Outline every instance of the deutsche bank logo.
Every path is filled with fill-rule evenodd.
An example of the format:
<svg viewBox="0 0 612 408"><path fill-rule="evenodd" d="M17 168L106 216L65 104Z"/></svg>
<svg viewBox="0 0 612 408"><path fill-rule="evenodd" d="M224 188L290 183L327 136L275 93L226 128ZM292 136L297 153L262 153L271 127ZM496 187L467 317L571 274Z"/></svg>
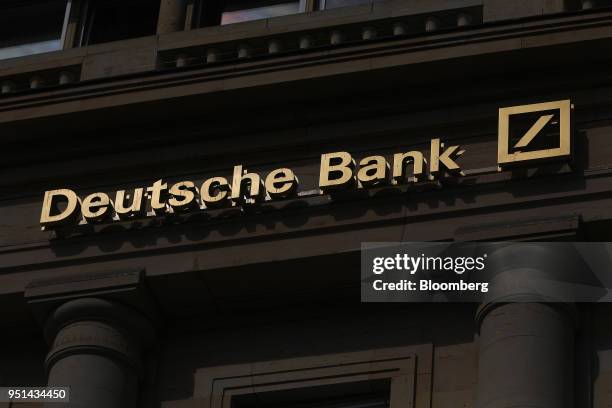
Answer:
<svg viewBox="0 0 612 408"><path fill-rule="evenodd" d="M539 160L569 158L571 154L571 112L573 107L569 100L509 107L499 109L498 158L499 167L507 167L513 164Z"/></svg>

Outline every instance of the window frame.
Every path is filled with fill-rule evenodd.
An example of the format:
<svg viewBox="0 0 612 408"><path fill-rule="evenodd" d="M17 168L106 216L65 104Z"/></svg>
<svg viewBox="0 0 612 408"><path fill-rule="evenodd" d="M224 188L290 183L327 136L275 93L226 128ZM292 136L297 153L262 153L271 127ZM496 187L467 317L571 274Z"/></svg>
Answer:
<svg viewBox="0 0 612 408"><path fill-rule="evenodd" d="M104 44L108 42L128 40L127 39L129 38L110 41L101 42L93 44L90 44L91 31L93 26L94 16L91 14L96 12L96 6L91 4L96 0L77 0L79 8L72 13L73 18L76 23L75 33L71 41L72 47L86 47L92 45ZM110 0L113 2L120 4L124 4L124 2L120 0ZM142 38L140 37L131 37L129 39L138 38Z"/></svg>
<svg viewBox="0 0 612 408"><path fill-rule="evenodd" d="M58 49L50 51L44 52L40 52L28 54L20 55L15 57L5 58L7 59L29 57L29 56L45 54L49 52L54 52L61 51L67 48L68 39L69 33L69 29L72 12L72 5L74 0L64 0L65 4L64 15L61 28L60 35L58 39L59 43ZM29 1L30 6L35 8L37 4L44 3L50 3L50 1L40 0ZM23 43L16 46L25 46L36 43ZM13 48L11 47L0 47L0 50L8 48Z"/></svg>
<svg viewBox="0 0 612 408"><path fill-rule="evenodd" d="M63 23L61 36L60 38L61 50L66 49L66 43L68 36L69 27L72 13L73 0L67 0Z"/></svg>
<svg viewBox="0 0 612 408"><path fill-rule="evenodd" d="M214 25L203 25L202 20L204 9L204 2L209 0L189 0L186 6L186 13L185 31L192 29L198 29L198 28L222 26L222 24ZM316 0L299 0L299 9L298 13L286 15L297 15L309 12L315 11ZM259 20L247 20L246 23ZM279 16L273 18L281 18L286 16ZM225 1L223 0L213 0L216 1ZM240 23L232 23L236 25ZM230 23L225 25L231 25Z"/></svg>
<svg viewBox="0 0 612 408"><path fill-rule="evenodd" d="M389 408L402 408L408 406L418 408L425 407L431 400L429 389L431 382L431 368L427 362L432 360L433 347L430 343L424 345L362 351L278 360L232 366L209 367L196 370L194 396L202 403L197 405L208 408L232 408L232 398L264 392L297 390L316 386L329 386L380 380L390 380ZM417 396L417 391L428 394Z"/></svg>

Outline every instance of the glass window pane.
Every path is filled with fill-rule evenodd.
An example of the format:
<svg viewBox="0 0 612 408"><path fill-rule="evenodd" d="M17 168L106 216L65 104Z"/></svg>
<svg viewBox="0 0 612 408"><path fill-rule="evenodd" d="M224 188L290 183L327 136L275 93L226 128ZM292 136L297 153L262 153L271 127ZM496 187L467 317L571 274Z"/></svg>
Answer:
<svg viewBox="0 0 612 408"><path fill-rule="evenodd" d="M48 52L60 50L62 48L61 43L61 39L57 39L55 40L43 41L21 45L3 48L0 49L0 59L6 59L20 57L22 56L38 54Z"/></svg>
<svg viewBox="0 0 612 408"><path fill-rule="evenodd" d="M67 4L67 0L55 1L29 2L25 5L17 5L0 7L0 59L5 59L59 50L62 48L61 40L64 27Z"/></svg>
<svg viewBox="0 0 612 408"><path fill-rule="evenodd" d="M222 25L254 20L269 18L298 13L300 12L300 1L285 1L281 2L267 1L237 1L235 2L227 2L222 13L221 20Z"/></svg>
<svg viewBox="0 0 612 408"><path fill-rule="evenodd" d="M146 36L155 34L156 30L159 11L159 1L141 0L122 1L98 1L93 5L89 19L89 33L86 44L95 44L126 39Z"/></svg>
<svg viewBox="0 0 612 408"><path fill-rule="evenodd" d="M349 6L353 6L363 4L369 4L375 2L382 1L384 0L319 0L319 9L323 10L324 9L330 9Z"/></svg>

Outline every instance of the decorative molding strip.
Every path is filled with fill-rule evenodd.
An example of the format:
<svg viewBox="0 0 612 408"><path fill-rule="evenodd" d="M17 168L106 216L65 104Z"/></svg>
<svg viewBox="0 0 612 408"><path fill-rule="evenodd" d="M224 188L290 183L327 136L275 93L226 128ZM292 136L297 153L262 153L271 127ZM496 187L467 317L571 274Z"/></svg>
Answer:
<svg viewBox="0 0 612 408"><path fill-rule="evenodd" d="M422 398L419 405L415 399L417 387L424 393L428 393L427 383L431 381L431 368L427 362L432 360L431 345L423 345L391 349L382 349L271 361L235 366L226 366L200 369L196 371L194 397L202 402L199 406L210 408L230 408L233 399L249 395L291 390L297 393L302 389L316 389L316 387L327 387L329 393L334 386L345 387L352 383L359 384L361 393L368 389L389 392L390 408L405 407L425 407L429 398ZM350 393L343 387L342 396L349 397Z"/></svg>
<svg viewBox="0 0 612 408"><path fill-rule="evenodd" d="M373 20L367 20L357 23L343 24L274 34L214 43L206 43L167 50L161 50L159 54L159 69L163 70L193 66L228 64L258 58L268 58L297 53L303 53L326 49L333 47L356 45L367 42L411 37L434 32L481 24L483 20L482 6L466 7L441 10L425 14L420 14Z"/></svg>

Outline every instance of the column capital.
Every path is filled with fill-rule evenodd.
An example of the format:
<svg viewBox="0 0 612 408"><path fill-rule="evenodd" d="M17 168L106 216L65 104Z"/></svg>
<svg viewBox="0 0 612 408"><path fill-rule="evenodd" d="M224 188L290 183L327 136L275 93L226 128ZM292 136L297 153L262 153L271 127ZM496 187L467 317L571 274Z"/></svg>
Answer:
<svg viewBox="0 0 612 408"><path fill-rule="evenodd" d="M475 318L476 329L477 333L480 333L483 321L492 312L500 307L511 304L523 304L527 305L536 303L544 305L563 313L566 314L573 324L574 328L578 329L579 319L578 311L574 303L550 302L545 301L539 302L535 302L527 300L533 298L524 299L519 296L513 298L509 298L504 301L493 301L480 304L476 311Z"/></svg>
<svg viewBox="0 0 612 408"><path fill-rule="evenodd" d="M159 313L144 283L144 271L136 269L98 272L48 278L31 282L26 289L25 296L42 328L45 339L52 346L45 362L49 370L59 360L70 355L87 353L100 355L124 361L141 371L143 351L156 346L156 331L160 325Z"/></svg>
<svg viewBox="0 0 612 408"><path fill-rule="evenodd" d="M517 303L532 304L544 304L568 315L576 328L579 320L577 311L573 302L576 297L575 289L584 285L594 285L592 274L588 273L589 269L580 253L570 247L561 252L547 243L526 242L507 245L491 245L488 250L487 267L478 278L489 282L489 288L476 313L475 320L479 332L485 317L495 310L505 305Z"/></svg>
<svg viewBox="0 0 612 408"><path fill-rule="evenodd" d="M144 269L117 270L90 272L47 278L33 281L26 287L25 297L30 306L35 317L44 329L46 339L51 340L58 329L54 327L60 325L64 321L85 320L88 316L93 317L97 320L104 320L121 323L125 326L130 327L134 324L135 314L148 321L153 328L158 328L161 324L160 315L155 302L146 286Z"/></svg>
<svg viewBox="0 0 612 408"><path fill-rule="evenodd" d="M144 270L109 270L101 272L89 273L85 271L70 276L52 277L32 282L26 289L25 296L42 328L45 338L51 346L45 362L48 386L70 386L71 401L70 406L76 408L130 408L136 406L140 384L146 374L144 369L147 349L156 348L156 334L160 319L155 303L144 282Z"/></svg>
<svg viewBox="0 0 612 408"><path fill-rule="evenodd" d="M44 334L51 348L46 360L47 370L57 361L70 355L87 353L103 355L112 358L122 360L135 368L138 373L142 372L141 356L144 349L152 347L155 343L156 336L154 327L142 314L117 302L98 298L81 298L71 300L61 305L50 314L44 325Z"/></svg>
<svg viewBox="0 0 612 408"><path fill-rule="evenodd" d="M144 344L152 345L156 339L154 325L142 314L129 307L115 301L102 298L92 297L84 297L70 300L56 308L47 318L43 326L45 338L50 341L54 338L61 329L73 323L85 321L93 321L106 323L110 325L120 327L129 332L133 332Z"/></svg>

